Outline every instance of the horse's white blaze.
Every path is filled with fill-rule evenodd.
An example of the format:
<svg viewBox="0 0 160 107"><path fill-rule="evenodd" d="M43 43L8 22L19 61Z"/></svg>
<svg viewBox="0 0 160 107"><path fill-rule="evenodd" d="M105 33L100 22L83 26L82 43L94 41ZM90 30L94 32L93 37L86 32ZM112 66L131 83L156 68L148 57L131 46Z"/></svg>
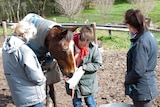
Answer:
<svg viewBox="0 0 160 107"><path fill-rule="evenodd" d="M71 50L73 59L74 59L74 68L76 71L76 64L74 56L74 41L72 39L69 44L69 49Z"/></svg>

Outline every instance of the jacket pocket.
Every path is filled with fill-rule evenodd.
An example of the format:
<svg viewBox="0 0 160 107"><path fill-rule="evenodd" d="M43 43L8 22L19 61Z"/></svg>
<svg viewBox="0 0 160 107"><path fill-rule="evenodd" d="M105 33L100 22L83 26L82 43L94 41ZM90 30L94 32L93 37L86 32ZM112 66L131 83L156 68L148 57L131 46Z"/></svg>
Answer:
<svg viewBox="0 0 160 107"><path fill-rule="evenodd" d="M89 79L87 80L83 81L85 80L79 82L81 83L78 84L81 95L86 96L88 96L92 94L94 89L93 88L94 80L93 79Z"/></svg>

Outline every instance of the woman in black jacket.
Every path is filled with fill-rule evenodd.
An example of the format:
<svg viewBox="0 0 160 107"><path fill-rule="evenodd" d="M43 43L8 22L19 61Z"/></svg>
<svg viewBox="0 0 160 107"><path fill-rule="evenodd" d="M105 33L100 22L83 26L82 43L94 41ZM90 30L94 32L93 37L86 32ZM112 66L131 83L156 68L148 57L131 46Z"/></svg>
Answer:
<svg viewBox="0 0 160 107"><path fill-rule="evenodd" d="M133 100L134 106L135 107L152 107L152 101L158 94L158 89L155 71L154 72L157 63L158 49L158 45L156 40L153 34L149 31L145 22L145 19L140 10L136 10L130 9L126 11L124 19L125 19L125 23L128 28L130 32L131 47L128 52L127 55L127 69L125 79L125 94L131 96L129 97Z"/></svg>

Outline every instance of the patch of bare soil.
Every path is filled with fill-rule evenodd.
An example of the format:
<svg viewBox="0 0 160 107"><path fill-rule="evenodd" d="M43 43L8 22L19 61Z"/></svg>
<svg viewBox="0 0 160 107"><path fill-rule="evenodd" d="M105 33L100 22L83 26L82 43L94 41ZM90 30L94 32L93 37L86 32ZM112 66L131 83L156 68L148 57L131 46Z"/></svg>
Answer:
<svg viewBox="0 0 160 107"><path fill-rule="evenodd" d="M113 103L132 103L131 99L127 96L124 95L124 87L123 85L125 72L126 70L126 51L104 51L103 54L103 66L101 70L100 69L98 73L99 79L99 89L98 93L95 96L96 101L98 106L102 104ZM11 95L6 81L3 72L2 59L0 54L0 57L0 100L0 107L15 107L13 103ZM72 104L71 97L66 94L64 85L64 81L63 80L60 82L55 84L56 96L57 107L72 107ZM157 77L159 88L160 91L160 58L158 58L158 63L156 69ZM153 102L153 107L160 107L160 94ZM4 39L1 36L0 41L0 45L1 47ZM85 105L85 103L83 107L87 107Z"/></svg>

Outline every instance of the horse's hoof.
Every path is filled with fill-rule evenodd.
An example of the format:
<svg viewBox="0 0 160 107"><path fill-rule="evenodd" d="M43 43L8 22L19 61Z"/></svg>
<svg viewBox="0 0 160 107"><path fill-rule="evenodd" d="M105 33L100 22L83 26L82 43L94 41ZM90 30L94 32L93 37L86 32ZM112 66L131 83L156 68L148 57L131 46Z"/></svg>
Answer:
<svg viewBox="0 0 160 107"><path fill-rule="evenodd" d="M46 107L53 107L53 103L51 98L49 96L46 101Z"/></svg>

